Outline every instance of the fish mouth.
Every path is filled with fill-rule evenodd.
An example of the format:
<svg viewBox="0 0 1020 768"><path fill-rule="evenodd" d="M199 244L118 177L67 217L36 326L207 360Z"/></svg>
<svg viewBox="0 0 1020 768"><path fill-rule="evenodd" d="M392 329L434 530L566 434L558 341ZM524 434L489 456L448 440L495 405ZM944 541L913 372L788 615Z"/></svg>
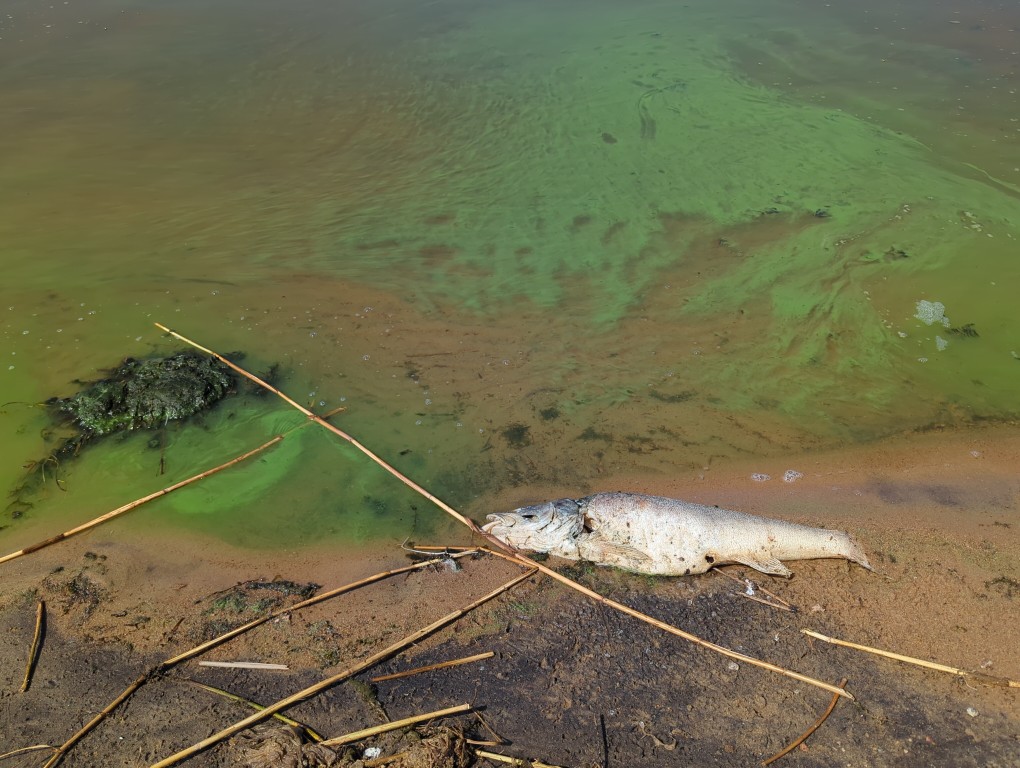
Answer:
<svg viewBox="0 0 1020 768"><path fill-rule="evenodd" d="M487 515L486 519L490 521L482 525L481 529L487 533L491 533L493 529L499 526L510 527L514 524L513 516L505 513L495 513Z"/></svg>

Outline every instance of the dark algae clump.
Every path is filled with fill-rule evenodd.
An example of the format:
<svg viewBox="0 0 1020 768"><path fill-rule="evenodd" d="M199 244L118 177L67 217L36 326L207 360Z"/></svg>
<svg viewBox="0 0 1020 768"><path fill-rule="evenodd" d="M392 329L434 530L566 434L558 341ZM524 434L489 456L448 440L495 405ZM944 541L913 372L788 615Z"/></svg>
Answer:
<svg viewBox="0 0 1020 768"><path fill-rule="evenodd" d="M61 463L77 454L82 447L98 438L139 429L158 429L205 411L236 389L236 378L229 368L214 358L188 351L164 357L144 359L126 359L103 380L82 383L82 390L70 397L49 399L46 403L55 419L70 427L71 434L63 437L44 459L25 463L28 475L10 494L12 500L8 507L11 518L17 518L33 505L29 497L49 478L53 478L60 489L64 489L60 476ZM166 441L161 438L155 444L162 446Z"/></svg>
<svg viewBox="0 0 1020 768"><path fill-rule="evenodd" d="M127 359L107 378L90 384L82 391L69 398L50 401L60 413L69 415L81 434L79 443L92 438L129 430L158 428L170 422L185 419L210 407L234 389L235 377L228 368L216 359L189 352L182 352L171 356L144 360Z"/></svg>

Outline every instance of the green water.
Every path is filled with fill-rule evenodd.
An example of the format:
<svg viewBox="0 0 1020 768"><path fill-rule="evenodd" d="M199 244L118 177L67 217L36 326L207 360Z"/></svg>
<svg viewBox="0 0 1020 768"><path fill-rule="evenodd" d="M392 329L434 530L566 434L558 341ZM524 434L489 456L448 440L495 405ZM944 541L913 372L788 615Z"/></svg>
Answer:
<svg viewBox="0 0 1020 768"><path fill-rule="evenodd" d="M1020 324L1014 305L1020 174L1011 29L1018 19L991 5L944 12L919 1L826 7L807 2L456 2L95 2L50 6L18 1L0 25L0 99L5 149L0 169L0 252L5 274L0 320L2 400L30 403L68 391L123 358L175 349L151 325L158 320L224 353L243 351L256 371L278 362L287 392L320 410L347 405L337 422L438 494L479 518L498 494L576 493L636 474L676 475L718 460L867 442L935 422L950 425L1015 416ZM160 501L129 525L187 526L256 547L453 535L440 514L327 433L308 427L260 459ZM168 436L164 477L146 435L92 449L64 471L66 491L45 485L0 534L16 545L50 525L90 517L242 452L301 421L277 402L247 396ZM42 410L14 404L3 408L0 486L16 488L25 462L47 454ZM913 316L919 300L943 301L951 326L926 326ZM971 324L978 336L949 332Z"/></svg>

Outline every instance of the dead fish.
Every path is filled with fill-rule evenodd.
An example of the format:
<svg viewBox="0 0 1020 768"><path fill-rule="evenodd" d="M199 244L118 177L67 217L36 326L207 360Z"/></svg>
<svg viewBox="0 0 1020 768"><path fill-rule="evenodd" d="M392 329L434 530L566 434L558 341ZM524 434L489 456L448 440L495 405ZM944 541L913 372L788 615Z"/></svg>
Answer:
<svg viewBox="0 0 1020 768"><path fill-rule="evenodd" d="M862 547L846 532L806 526L669 498L627 493L600 493L580 499L561 499L488 516L482 529L515 548L546 553L573 560L581 559L645 574L686 575L701 573L721 564L740 563L770 575L793 576L782 560L826 558L845 558L872 570Z"/></svg>

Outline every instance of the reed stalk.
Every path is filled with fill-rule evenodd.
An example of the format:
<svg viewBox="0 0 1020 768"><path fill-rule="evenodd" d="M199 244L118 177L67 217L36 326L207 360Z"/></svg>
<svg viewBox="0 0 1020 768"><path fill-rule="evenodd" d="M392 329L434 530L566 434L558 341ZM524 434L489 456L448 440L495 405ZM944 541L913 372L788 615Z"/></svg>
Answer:
<svg viewBox="0 0 1020 768"><path fill-rule="evenodd" d="M143 497L60 534L1 557L0 564L37 551L95 527L126 513L144 504L237 464L271 447L284 439L284 435L277 435L262 445L225 463Z"/></svg>
<svg viewBox="0 0 1020 768"><path fill-rule="evenodd" d="M463 515L392 466L346 432L325 421L277 389L213 351L172 330L163 324L155 323L157 327L179 340L216 358L243 376L277 395L314 421L348 442L392 475L459 521L476 535L491 543L495 549L489 551L526 567L533 568L575 590L599 602L704 648L736 660L774 672L853 700L852 694L834 685L731 650L715 644L600 595L539 562L533 560L483 530L472 520Z"/></svg>
<svg viewBox="0 0 1020 768"><path fill-rule="evenodd" d="M999 687L1020 688L1020 682L1006 678L961 669L863 645L830 637L809 629L802 629L801 632L813 638L832 644L850 648L929 669L957 675L988 686Z"/></svg>
<svg viewBox="0 0 1020 768"><path fill-rule="evenodd" d="M473 708L469 703L413 716L377 726L353 732L321 742L322 746L332 747L351 743L383 733L419 723L469 711Z"/></svg>
<svg viewBox="0 0 1020 768"><path fill-rule="evenodd" d="M24 678L19 691L23 693L29 690L33 673L41 651L41 645L44 635L46 619L45 602L39 599L37 606L36 618L32 644L31 645L26 667Z"/></svg>
<svg viewBox="0 0 1020 768"><path fill-rule="evenodd" d="M488 652L457 659L438 663L402 671L370 678L370 682L379 682L402 678L430 671L447 668L490 658L494 656L494 652L490 651Z"/></svg>
<svg viewBox="0 0 1020 768"><path fill-rule="evenodd" d="M480 598L424 627L342 671L277 702L213 735L150 766L150 768L165 768L178 763L210 747L292 705L300 702L353 676L396 653L466 614L475 608L501 594L535 573L531 570L514 578L510 581Z"/></svg>
<svg viewBox="0 0 1020 768"><path fill-rule="evenodd" d="M331 598L390 576L440 563L445 557L382 572L316 596L286 608L282 608L223 634L159 664L135 681L100 713L62 745L56 749L55 753L42 768L53 768L76 743L98 725L110 713L151 677L161 674L180 663L194 657L274 618ZM460 557L474 554L476 550L467 550L451 556Z"/></svg>

